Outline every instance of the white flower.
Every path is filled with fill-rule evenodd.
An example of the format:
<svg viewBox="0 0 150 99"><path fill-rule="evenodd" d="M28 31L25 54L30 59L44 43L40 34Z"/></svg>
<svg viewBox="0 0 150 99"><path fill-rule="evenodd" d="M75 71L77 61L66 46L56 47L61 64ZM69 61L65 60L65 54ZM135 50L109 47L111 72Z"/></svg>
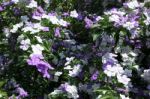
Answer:
<svg viewBox="0 0 150 99"><path fill-rule="evenodd" d="M47 19L50 19L50 16L46 14L42 14L42 17L41 18L45 19L43 18Z"/></svg>
<svg viewBox="0 0 150 99"><path fill-rule="evenodd" d="M74 77L78 75L82 70L82 67L79 63L77 66L76 64L73 68L73 70L69 71L69 74L68 75L72 77Z"/></svg>
<svg viewBox="0 0 150 99"><path fill-rule="evenodd" d="M127 23L123 24L123 27L128 29L129 30L133 29L134 27L135 29L135 22L125 22Z"/></svg>
<svg viewBox="0 0 150 99"><path fill-rule="evenodd" d="M69 65L74 58L75 57L69 57L71 58L67 57L66 58L67 63L66 61L65 66Z"/></svg>
<svg viewBox="0 0 150 99"><path fill-rule="evenodd" d="M9 28L3 28L3 32L7 38L8 37L10 36L10 32Z"/></svg>
<svg viewBox="0 0 150 99"><path fill-rule="evenodd" d="M125 95L120 94L121 99L130 99L130 98L125 96Z"/></svg>
<svg viewBox="0 0 150 99"><path fill-rule="evenodd" d="M77 91L77 87L73 85L71 86L72 85L67 85L66 89L68 96L68 98L78 99L79 96Z"/></svg>
<svg viewBox="0 0 150 99"><path fill-rule="evenodd" d="M118 64L112 66L111 65L107 65L106 69L104 71L105 74L110 77L113 76L119 75L124 73L124 71L122 67Z"/></svg>
<svg viewBox="0 0 150 99"><path fill-rule="evenodd" d="M39 32L45 28L46 27L41 26L41 24L40 23L36 23L26 22L26 24L24 28L22 28L23 33L24 32L28 32L28 31L32 34L34 34L38 32Z"/></svg>
<svg viewBox="0 0 150 99"><path fill-rule="evenodd" d="M146 10L143 12L146 17L146 19L144 21L145 24L148 25L150 24L150 15L149 10Z"/></svg>
<svg viewBox="0 0 150 99"><path fill-rule="evenodd" d="M19 28L23 26L23 22L13 25L13 27L10 31L10 32L15 33L16 33Z"/></svg>
<svg viewBox="0 0 150 99"><path fill-rule="evenodd" d="M144 79L145 80L150 83L150 69L145 69L143 75L142 76Z"/></svg>
<svg viewBox="0 0 150 99"><path fill-rule="evenodd" d="M66 27L67 27L69 23L65 21L62 19L61 19L57 22L59 22L59 25Z"/></svg>
<svg viewBox="0 0 150 99"><path fill-rule="evenodd" d="M109 21L112 22L119 22L120 20L119 21L120 17L119 16L114 14L115 15L111 15L109 18Z"/></svg>
<svg viewBox="0 0 150 99"><path fill-rule="evenodd" d="M22 42L20 41L24 39L24 35L22 33L19 37L18 35L17 41L20 42Z"/></svg>
<svg viewBox="0 0 150 99"><path fill-rule="evenodd" d="M50 3L50 0L44 0L45 3L48 4Z"/></svg>
<svg viewBox="0 0 150 99"><path fill-rule="evenodd" d="M70 65L66 65L68 66L64 67L64 69L69 70L73 69Z"/></svg>
<svg viewBox="0 0 150 99"><path fill-rule="evenodd" d="M124 74L128 76L129 77L133 76L132 75L132 70L126 69L124 70Z"/></svg>
<svg viewBox="0 0 150 99"><path fill-rule="evenodd" d="M118 82L119 82L125 85L125 86L128 85L128 84L130 80L130 78L129 78L125 75L117 75L117 78Z"/></svg>
<svg viewBox="0 0 150 99"><path fill-rule="evenodd" d="M30 43L30 39L25 39L27 40L22 40L21 43L20 48L25 51L26 50L29 48Z"/></svg>
<svg viewBox="0 0 150 99"><path fill-rule="evenodd" d="M54 77L54 81L56 81L57 82L59 78L60 75L61 77L62 73L63 72L57 72L59 71L55 72Z"/></svg>
<svg viewBox="0 0 150 99"><path fill-rule="evenodd" d="M138 0L133 0L135 1L128 2L127 5L130 9L134 9L141 6L140 5L137 1Z"/></svg>
<svg viewBox="0 0 150 99"><path fill-rule="evenodd" d="M110 58L113 62L117 62L118 61L114 58L118 56L112 53L106 53L102 58L102 60L103 64L107 63L107 62Z"/></svg>
<svg viewBox="0 0 150 99"><path fill-rule="evenodd" d="M123 53L121 54L123 61L128 61L129 57L127 53Z"/></svg>
<svg viewBox="0 0 150 99"><path fill-rule="evenodd" d="M111 65L107 65L107 69L104 70L104 73L109 77L115 76L117 74L112 70L114 70Z"/></svg>
<svg viewBox="0 0 150 99"><path fill-rule="evenodd" d="M24 22L27 22L29 19L26 15L25 16L21 16L21 20Z"/></svg>
<svg viewBox="0 0 150 99"><path fill-rule="evenodd" d="M42 52L44 49L41 45L37 44L36 45L32 45L31 47L34 54L42 54Z"/></svg>
<svg viewBox="0 0 150 99"><path fill-rule="evenodd" d="M43 43L42 39L40 38L42 37L36 36L35 36L37 40L39 43Z"/></svg>
<svg viewBox="0 0 150 99"><path fill-rule="evenodd" d="M57 16L52 15L48 15L44 14L43 13L42 18L48 19L52 24L60 25L65 27L69 25L70 24L62 19L58 19Z"/></svg>
<svg viewBox="0 0 150 99"><path fill-rule="evenodd" d="M58 26L59 21L57 17L56 16L52 16L52 15L48 17L49 19L52 23L53 24L57 24Z"/></svg>
<svg viewBox="0 0 150 99"><path fill-rule="evenodd" d="M31 1L27 7L30 8L36 8L38 6L36 1L32 0Z"/></svg>
<svg viewBox="0 0 150 99"><path fill-rule="evenodd" d="M19 1L20 0L12 0L12 3L13 1L16 5Z"/></svg>
<svg viewBox="0 0 150 99"><path fill-rule="evenodd" d="M59 71L55 72L55 75L58 76L62 75L62 72L57 72Z"/></svg>
<svg viewBox="0 0 150 99"><path fill-rule="evenodd" d="M55 95L63 93L62 90L56 90L58 89L54 90L54 91L49 94L51 95Z"/></svg>
<svg viewBox="0 0 150 99"><path fill-rule="evenodd" d="M96 19L96 21L103 20L104 18L100 16L97 16Z"/></svg>
<svg viewBox="0 0 150 99"><path fill-rule="evenodd" d="M70 12L70 16L74 18L77 18L78 16L78 14L76 10L74 10Z"/></svg>

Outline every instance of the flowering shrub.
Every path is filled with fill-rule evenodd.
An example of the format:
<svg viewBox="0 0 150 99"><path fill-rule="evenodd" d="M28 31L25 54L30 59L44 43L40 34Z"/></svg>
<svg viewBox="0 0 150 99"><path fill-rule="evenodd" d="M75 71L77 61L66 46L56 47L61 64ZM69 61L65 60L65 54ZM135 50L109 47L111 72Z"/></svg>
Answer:
<svg viewBox="0 0 150 99"><path fill-rule="evenodd" d="M148 2L139 2L135 0L125 2L121 5L123 6L111 7L111 9L106 9L102 12L97 12L93 13L87 6L94 3L90 0L86 0L86 4L87 10L85 9L80 10L77 8L80 2L76 0L1 0L0 3L0 57L0 99L75 99L135 99L146 99L150 98L150 67L149 69L150 61L150 37L149 39L150 33L149 29L150 23L150 11ZM98 4L103 2L97 0Z"/></svg>

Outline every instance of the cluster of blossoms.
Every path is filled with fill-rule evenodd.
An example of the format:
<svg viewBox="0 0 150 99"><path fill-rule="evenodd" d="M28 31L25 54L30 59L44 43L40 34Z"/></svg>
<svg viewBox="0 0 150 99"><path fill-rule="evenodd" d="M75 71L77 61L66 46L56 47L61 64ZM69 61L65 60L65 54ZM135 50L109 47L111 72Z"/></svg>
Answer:
<svg viewBox="0 0 150 99"><path fill-rule="evenodd" d="M0 56L0 76L2 77L0 80L0 92L4 92L4 94L0 94L0 98L19 99L25 98L34 99L48 99L102 99L129 99L135 98L148 99L150 96L150 55L150 32L149 28L150 24L150 9L146 6L147 2L143 3L133 0L123 3L121 8L113 8L105 11L102 15L96 14L91 14L85 11L80 11L74 7L68 7L68 2L72 5L75 5L76 1L68 1L58 2L57 0L2 0L0 3L0 21L3 25L0 28L0 39ZM20 85L11 84L16 87L2 88L13 81L9 79L14 79ZM87 2L91 3L93 1L89 0ZM55 8L58 4L59 6Z"/></svg>

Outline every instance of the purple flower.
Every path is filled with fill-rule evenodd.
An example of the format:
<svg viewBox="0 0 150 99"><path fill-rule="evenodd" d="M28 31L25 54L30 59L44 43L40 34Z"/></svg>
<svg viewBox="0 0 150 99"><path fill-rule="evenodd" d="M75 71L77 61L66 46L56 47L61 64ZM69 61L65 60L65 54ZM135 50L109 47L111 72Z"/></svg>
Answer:
<svg viewBox="0 0 150 99"><path fill-rule="evenodd" d="M68 85L68 83L64 83L66 84L61 84L59 88L58 89L63 91L66 92L66 89Z"/></svg>
<svg viewBox="0 0 150 99"><path fill-rule="evenodd" d="M69 13L67 12L65 12L61 15L65 16L69 16Z"/></svg>
<svg viewBox="0 0 150 99"><path fill-rule="evenodd" d="M49 27L43 27L43 29L41 29L45 32L48 32L49 31Z"/></svg>
<svg viewBox="0 0 150 99"><path fill-rule="evenodd" d="M22 11L18 8L14 8L13 11L15 15L19 15L21 12Z"/></svg>
<svg viewBox="0 0 150 99"><path fill-rule="evenodd" d="M32 16L33 20L34 19L40 20L42 16L45 12L42 8L40 5L36 10L36 12L35 10Z"/></svg>
<svg viewBox="0 0 150 99"><path fill-rule="evenodd" d="M88 18L86 16L84 20L86 25L84 26L88 29L89 27L90 29L93 24L92 20L91 20Z"/></svg>
<svg viewBox="0 0 150 99"><path fill-rule="evenodd" d="M30 65L36 65L41 61L39 60L43 59L43 56L40 54L31 54L30 59L27 59L27 63Z"/></svg>
<svg viewBox="0 0 150 99"><path fill-rule="evenodd" d="M94 72L93 76L92 74L91 80L96 80L98 77L99 73L98 69L96 72Z"/></svg>
<svg viewBox="0 0 150 99"><path fill-rule="evenodd" d="M21 99L21 97L27 97L28 95L28 93L23 89L24 88L18 87L16 90L19 95L18 97L20 97L17 99Z"/></svg>
<svg viewBox="0 0 150 99"><path fill-rule="evenodd" d="M55 37L61 37L60 32L60 28L58 26L55 30Z"/></svg>
<svg viewBox="0 0 150 99"><path fill-rule="evenodd" d="M41 72L43 75L43 77L50 78L50 76L48 72L49 69L53 69L50 65L50 64L44 61L40 61L36 66L39 72Z"/></svg>
<svg viewBox="0 0 150 99"><path fill-rule="evenodd" d="M81 20L83 19L83 17L81 13L78 13L78 18L76 19Z"/></svg>
<svg viewBox="0 0 150 99"><path fill-rule="evenodd" d="M2 3L2 5L3 7L10 6L15 3L11 1L6 2Z"/></svg>
<svg viewBox="0 0 150 99"><path fill-rule="evenodd" d="M50 78L50 76L48 72L49 69L53 69L53 67L51 67L51 65L49 63L42 60L44 57L41 55L35 54L31 54L30 59L27 60L27 62L29 65L33 65L36 66L37 70L44 75L43 76L43 77Z"/></svg>
<svg viewBox="0 0 150 99"><path fill-rule="evenodd" d="M0 12L4 10L4 9L1 5L0 8Z"/></svg>
<svg viewBox="0 0 150 99"><path fill-rule="evenodd" d="M115 60L110 59L108 60L107 61L104 65L103 63L103 68L104 70L108 68L106 67L110 65L113 66L115 62L113 61Z"/></svg>

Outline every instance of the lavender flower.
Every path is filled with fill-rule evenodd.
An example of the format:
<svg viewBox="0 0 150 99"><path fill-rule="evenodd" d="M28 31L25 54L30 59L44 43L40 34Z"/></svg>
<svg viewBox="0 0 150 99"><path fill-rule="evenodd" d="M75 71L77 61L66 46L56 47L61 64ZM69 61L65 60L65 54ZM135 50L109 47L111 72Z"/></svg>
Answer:
<svg viewBox="0 0 150 99"><path fill-rule="evenodd" d="M50 73L49 75L48 70L53 69L55 68L51 67L52 66L48 63L42 60L43 58L44 57L40 54L32 54L30 58L30 59L27 60L27 62L29 65L33 65L36 66L37 70L44 75L43 76L43 77L50 78Z"/></svg>
<svg viewBox="0 0 150 99"><path fill-rule="evenodd" d="M50 64L44 61L40 61L36 66L36 67L40 73L41 72L43 75L43 77L50 78L50 74L48 72L49 69L53 69L50 65Z"/></svg>
<svg viewBox="0 0 150 99"><path fill-rule="evenodd" d="M54 32L55 32L55 37L61 37L60 33L60 29L61 28L57 27Z"/></svg>
<svg viewBox="0 0 150 99"><path fill-rule="evenodd" d="M96 72L94 72L91 78L91 80L97 80L99 73L98 69Z"/></svg>
<svg viewBox="0 0 150 99"><path fill-rule="evenodd" d="M4 10L4 9L1 5L0 8L0 12Z"/></svg>
<svg viewBox="0 0 150 99"><path fill-rule="evenodd" d="M43 14L45 14L45 12L40 5L38 8L37 6L37 8L33 13L32 18L34 19L41 20Z"/></svg>
<svg viewBox="0 0 150 99"><path fill-rule="evenodd" d="M19 98L23 98L28 96L28 94L23 88L19 87L16 89L17 93L19 93L19 97L18 95Z"/></svg>
<svg viewBox="0 0 150 99"><path fill-rule="evenodd" d="M84 20L86 25L85 26L87 29L92 27L93 24L92 20L91 20L88 18L86 16Z"/></svg>

